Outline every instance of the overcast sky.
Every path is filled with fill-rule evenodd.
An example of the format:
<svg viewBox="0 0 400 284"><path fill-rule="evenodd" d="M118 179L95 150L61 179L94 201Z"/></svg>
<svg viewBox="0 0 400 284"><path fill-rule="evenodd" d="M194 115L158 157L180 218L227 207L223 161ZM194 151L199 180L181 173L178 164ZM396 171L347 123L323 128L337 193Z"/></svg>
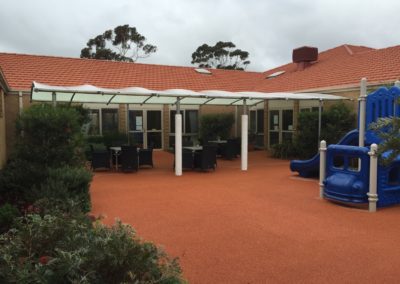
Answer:
<svg viewBox="0 0 400 284"><path fill-rule="evenodd" d="M301 0L146 0L0 0L0 52L5 52L78 57L87 40L119 25L128 24L137 28L139 32L147 38L147 42L158 46L158 51L150 57L139 61L145 63L191 66L191 55L199 45L206 43L213 46L217 41L232 41L237 47L250 53L251 63L246 70L264 71L290 62L292 49L304 45L316 46L321 51L346 43L381 48L400 44L400 0Z"/></svg>

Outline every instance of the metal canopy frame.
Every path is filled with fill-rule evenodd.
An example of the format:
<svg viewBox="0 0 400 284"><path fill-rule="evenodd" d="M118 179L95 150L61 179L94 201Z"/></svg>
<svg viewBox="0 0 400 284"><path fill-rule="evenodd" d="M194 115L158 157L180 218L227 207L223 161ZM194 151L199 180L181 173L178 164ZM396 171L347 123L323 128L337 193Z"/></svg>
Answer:
<svg viewBox="0 0 400 284"><path fill-rule="evenodd" d="M248 116L246 112L246 108L256 105L266 100L318 100L320 103L320 113L323 100L347 100L348 98L340 96L317 93L281 93L245 92L231 92L219 90L211 90L197 91L182 89L152 90L140 87L132 87L120 89L110 89L98 87L90 85L72 86L68 87L64 86L54 86L33 82L31 90L31 101L52 102L54 106L58 102L65 102L71 104L72 102L81 103L127 104L129 109L129 104L177 104L177 111L181 105L212 105L243 106L242 125L241 170L246 171L248 167L247 147L248 141ZM178 110L175 116L175 173L178 177L182 175L182 116ZM321 122L319 122L319 129L321 126Z"/></svg>

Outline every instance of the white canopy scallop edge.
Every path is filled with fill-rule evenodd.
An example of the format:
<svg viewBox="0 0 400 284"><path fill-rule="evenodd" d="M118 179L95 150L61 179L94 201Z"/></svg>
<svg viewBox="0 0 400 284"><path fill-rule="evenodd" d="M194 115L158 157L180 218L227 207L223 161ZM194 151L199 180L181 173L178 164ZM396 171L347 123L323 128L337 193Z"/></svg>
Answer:
<svg viewBox="0 0 400 284"><path fill-rule="evenodd" d="M266 100L317 100L321 101L330 100L345 100L349 98L340 96L317 93L288 93L282 92L276 93L250 92L232 92L217 90L212 90L196 91L180 89L152 90L140 87L131 87L119 89L111 89L98 87L91 85L69 86L71 87L47 85L33 81L31 92L31 101L52 102L50 101L65 102L120 104L175 104L178 100L180 104L191 105L243 105L254 106Z"/></svg>

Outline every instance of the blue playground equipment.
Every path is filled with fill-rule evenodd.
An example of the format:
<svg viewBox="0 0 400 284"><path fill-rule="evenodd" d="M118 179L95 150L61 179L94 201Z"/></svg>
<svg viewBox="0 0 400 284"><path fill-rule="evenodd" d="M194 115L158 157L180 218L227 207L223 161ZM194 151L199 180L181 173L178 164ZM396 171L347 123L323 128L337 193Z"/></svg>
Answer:
<svg viewBox="0 0 400 284"><path fill-rule="evenodd" d="M360 131L354 130L350 132L337 144L328 146L327 149L320 149L323 156L321 166L325 171L320 176L321 197L334 201L355 204L369 204L371 211L375 211L376 207L383 207L400 203L400 155L389 165L385 166L377 162L377 156L375 152L375 144L379 145L381 141L380 137L374 132L368 129L369 124L376 121L380 118L399 116L400 112L400 105L397 103L400 97L400 88L396 87L389 88L381 88L366 96L365 109L365 119L360 117L359 112L359 127ZM320 165L320 154L307 161L292 161L290 166L292 171L298 171L300 176L307 177L312 173L318 172ZM364 138L359 141L358 137L359 133L365 133ZM365 144L357 147L357 142ZM389 152L383 154L384 157L389 155ZM325 158L326 153L326 164L324 164Z"/></svg>
<svg viewBox="0 0 400 284"><path fill-rule="evenodd" d="M290 167L291 171L298 172L301 177L307 177L305 178L313 177L317 177L319 174L320 155L318 152L315 156L308 160L292 160L290 163ZM359 136L358 128L347 133L338 143L340 145L358 145L358 134Z"/></svg>

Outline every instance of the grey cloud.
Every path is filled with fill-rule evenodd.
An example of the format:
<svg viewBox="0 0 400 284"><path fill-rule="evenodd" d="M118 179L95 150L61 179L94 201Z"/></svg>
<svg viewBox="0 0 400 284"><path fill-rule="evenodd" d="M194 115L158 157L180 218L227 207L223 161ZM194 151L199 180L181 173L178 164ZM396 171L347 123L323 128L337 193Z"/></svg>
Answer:
<svg viewBox="0 0 400 284"><path fill-rule="evenodd" d="M106 30L121 24L129 24L138 28L139 32L146 36L149 42L158 46L159 52L140 62L190 66L191 54L201 43L213 44L219 40L234 42L238 48L249 51L251 63L248 69L254 71L263 71L291 61L291 49L304 45L311 45L323 50L346 43L380 48L399 44L397 37L400 20L397 14L400 9L400 2L393 0L370 1L350 0L299 1L295 0L268 1L250 0L170 0L134 1L124 0L118 1L38 0L0 0L0 51L10 52L78 57L88 39Z"/></svg>

